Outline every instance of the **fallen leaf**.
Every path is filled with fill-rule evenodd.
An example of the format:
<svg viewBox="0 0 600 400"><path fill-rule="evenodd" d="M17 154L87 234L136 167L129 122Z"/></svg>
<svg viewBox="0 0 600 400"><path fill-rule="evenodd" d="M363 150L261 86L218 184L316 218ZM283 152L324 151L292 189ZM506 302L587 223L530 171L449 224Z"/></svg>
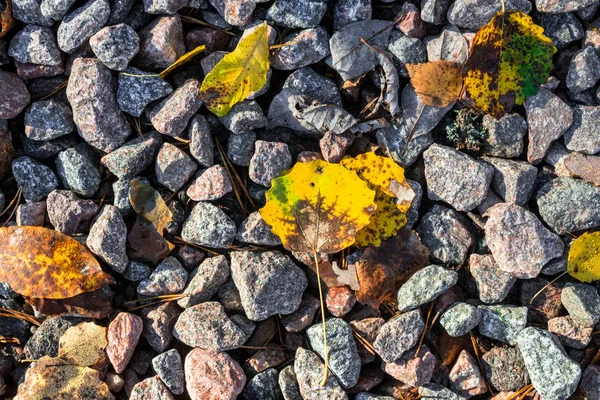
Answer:
<svg viewBox="0 0 600 400"><path fill-rule="evenodd" d="M5 5L4 9L0 14L0 23L1 27L0 34L0 38L4 37L15 25L15 21L12 14L12 0L5 0Z"/></svg>
<svg viewBox="0 0 600 400"><path fill-rule="evenodd" d="M574 152L565 157L563 162L565 167L574 177L578 177L597 186L600 186L600 157L581 154Z"/></svg>
<svg viewBox="0 0 600 400"><path fill-rule="evenodd" d="M370 189L375 190L375 202L377 206L367 226L357 232L355 245L360 246L379 246L382 241L395 235L401 227L406 224L406 214L415 195L410 186L406 181L404 175L404 169L397 164L391 158L380 156L371 151L355 157L346 157L341 161L341 165L348 169L356 172L360 178L367 182ZM397 196L401 198L397 204Z"/></svg>
<svg viewBox="0 0 600 400"><path fill-rule="evenodd" d="M104 361L107 357L104 349L108 346L107 333L107 328L96 324L92 322L84 322L68 328L59 340L59 345L58 358L71 365L76 365L82 367L92 367Z"/></svg>
<svg viewBox="0 0 600 400"><path fill-rule="evenodd" d="M156 231L153 225L142 216L138 216L127 238L128 245L131 251L131 257L138 258L156 264L161 260L168 256L175 246Z"/></svg>
<svg viewBox="0 0 600 400"><path fill-rule="evenodd" d="M369 305L377 309L384 300L393 300L398 288L413 274L428 264L429 251L421 242L417 233L407 228L402 228L395 236L385 241L378 247L367 247L363 253L360 260L357 264L357 272L360 288L356 293L357 300L363 304Z"/></svg>
<svg viewBox="0 0 600 400"><path fill-rule="evenodd" d="M320 274L321 280L325 283L328 288L339 287L347 285L353 290L359 290L360 288L355 264L350 264L346 270L344 270L338 267L336 261L331 262L319 262ZM308 265L316 274L316 267L314 263L309 263Z"/></svg>
<svg viewBox="0 0 600 400"><path fill-rule="evenodd" d="M34 307L41 314L47 316L53 316L67 314L79 314L96 319L102 319L108 317L112 312L112 291L105 285L102 289L80 294L70 298L62 299L47 299L26 297L26 301Z"/></svg>
<svg viewBox="0 0 600 400"><path fill-rule="evenodd" d="M92 400L115 400L114 396L110 392L108 386L100 378L100 372L92 368L69 365L58 359L47 357L43 357L25 372L24 380L18 387L18 391L13 400Z"/></svg>
<svg viewBox="0 0 600 400"><path fill-rule="evenodd" d="M160 78L165 79L172 71L181 66L189 62L197 55L205 51L207 46L201 45L188 52L184 54L180 57L172 64L167 68L160 73L159 76Z"/></svg>
<svg viewBox="0 0 600 400"><path fill-rule="evenodd" d="M11 164L15 157L15 150L13 146L11 136L9 132L0 131L0 175L1 175L11 170Z"/></svg>
<svg viewBox="0 0 600 400"><path fill-rule="evenodd" d="M245 100L250 93L259 91L266 83L268 71L270 67L267 23L265 21L253 31L241 39L235 49L224 57L206 76L201 87L201 93L206 107L218 117L226 116L234 105Z"/></svg>
<svg viewBox="0 0 600 400"><path fill-rule="evenodd" d="M570 275L582 282L591 282L600 280L600 232L586 233L573 240L569 251L567 268Z"/></svg>
<svg viewBox="0 0 600 400"><path fill-rule="evenodd" d="M172 213L158 191L136 178L130 181L129 199L132 206L136 213L152 224L156 230L162 235L164 229L172 220Z"/></svg>
<svg viewBox="0 0 600 400"><path fill-rule="evenodd" d="M439 334L436 339L436 349L441 361L441 365L448 367L454 363L462 351L472 349L472 345L468 335L465 335L457 337L452 337L447 333L445 329L440 329Z"/></svg>
<svg viewBox="0 0 600 400"><path fill-rule="evenodd" d="M366 119L375 118L382 107L385 107L386 111L393 117L400 113L399 100L399 76L395 65L388 54L384 52L376 52L378 63L380 94L375 106Z"/></svg>
<svg viewBox="0 0 600 400"><path fill-rule="evenodd" d="M272 232L280 237L285 248L297 252L316 252L335 253L353 244L356 232L368 224L370 217L375 209L374 198L375 194L357 174L339 165L318 160L305 163L296 163L293 168L272 181L272 186L266 193L266 204L259 211L266 223L271 226Z"/></svg>
<svg viewBox="0 0 600 400"><path fill-rule="evenodd" d="M14 291L24 296L51 299L63 299L72 297L82 293L96 290L106 285L115 283L114 279L102 270L99 263L89 251L76 240L57 231L35 226L15 226L0 229L0 280L8 283Z"/></svg>
<svg viewBox="0 0 600 400"><path fill-rule="evenodd" d="M446 106L456 101L460 96L463 84L462 75L462 66L458 63L440 59L436 61L418 64L407 64L406 68L411 79L411 83L422 102L426 105L441 108Z"/></svg>
<svg viewBox="0 0 600 400"><path fill-rule="evenodd" d="M463 70L463 76L466 93L476 107L498 119L511 110L514 105L521 105L527 98L536 94L541 84L545 83L552 68L552 57L556 50L549 38L543 35L543 28L533 23L531 17L518 11L498 12L491 21L480 29L474 38L469 57Z"/></svg>

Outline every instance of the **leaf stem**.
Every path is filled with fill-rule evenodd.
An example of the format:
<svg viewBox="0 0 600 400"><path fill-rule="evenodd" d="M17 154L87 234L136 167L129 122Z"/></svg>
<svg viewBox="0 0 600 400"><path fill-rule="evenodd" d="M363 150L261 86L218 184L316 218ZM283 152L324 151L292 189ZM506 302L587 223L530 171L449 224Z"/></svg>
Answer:
<svg viewBox="0 0 600 400"><path fill-rule="evenodd" d="M329 370L329 357L328 350L326 329L325 310L325 306L323 298L323 294L320 275L319 261L318 258L317 251L313 249L313 255L316 268L317 278L320 300L323 334L324 355L325 361L325 368L322 381L321 382L321 386L325 386L328 378Z"/></svg>

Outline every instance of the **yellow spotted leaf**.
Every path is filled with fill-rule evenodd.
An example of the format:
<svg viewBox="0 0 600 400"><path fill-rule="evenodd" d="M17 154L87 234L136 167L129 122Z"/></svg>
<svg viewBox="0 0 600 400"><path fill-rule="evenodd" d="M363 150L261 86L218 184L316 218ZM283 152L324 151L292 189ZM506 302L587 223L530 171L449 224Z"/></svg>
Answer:
<svg viewBox="0 0 600 400"><path fill-rule="evenodd" d="M115 283L114 279L102 270L99 263L87 249L75 239L59 232L41 227L28 226L0 227L0 280L8 283L14 291L26 297L30 297L50 299L61 299L70 298L79 294L99 289L104 285Z"/></svg>
<svg viewBox="0 0 600 400"><path fill-rule="evenodd" d="M404 169L394 162L391 158L380 156L371 151L355 157L347 157L342 160L341 165L348 169L356 172L360 178L367 182L369 188L375 191L375 202L377 206L367 226L357 232L355 245L363 247L368 246L380 246L382 241L395 235L406 223L406 214L415 195L409 184L405 180Z"/></svg>
<svg viewBox="0 0 600 400"><path fill-rule="evenodd" d="M457 63L441 59L436 61L419 64L409 64L405 65L416 93L425 105L441 108L446 106L454 102L459 98L462 88L462 65Z"/></svg>
<svg viewBox="0 0 600 400"><path fill-rule="evenodd" d="M259 212L263 218L272 228L272 232L280 237L285 248L297 252L314 252L335 253L353 244L356 232L368 225L371 216L375 209L374 198L375 194L357 174L339 165L320 160L315 160L306 163L300 162L295 164L293 168L272 181L272 186L266 193L266 204Z"/></svg>
<svg viewBox="0 0 600 400"><path fill-rule="evenodd" d="M576 239L572 241L568 256L568 271L570 275L582 282L590 282L600 280L600 232L594 232L592 233L585 233Z"/></svg>
<svg viewBox="0 0 600 400"><path fill-rule="evenodd" d="M220 117L228 114L234 105L245 100L248 95L259 90L265 85L270 64L269 59L268 28L265 22L240 40L235 50L225 56L206 76L201 87L201 93L205 104L210 111Z"/></svg>
<svg viewBox="0 0 600 400"><path fill-rule="evenodd" d="M514 105L521 105L527 98L536 94L540 85L546 82L552 66L552 57L556 50L549 38L543 35L543 28L533 23L531 17L518 11L498 12L492 20L478 31L473 41L469 57L463 70L463 78L467 97L471 99L477 108L497 118L510 111Z"/></svg>
<svg viewBox="0 0 600 400"><path fill-rule="evenodd" d="M92 322L85 322L71 327L60 337L59 346L58 358L69 364L84 367L92 367L100 363L106 358L106 354L104 350L108 345L107 336L107 328L97 325Z"/></svg>
<svg viewBox="0 0 600 400"><path fill-rule="evenodd" d="M58 358L42 357L31 368L27 369L24 380L18 387L18 391L13 400L79 400L83 399L106 400L115 400L105 382L100 379L100 372L91 368L66 364Z"/></svg>

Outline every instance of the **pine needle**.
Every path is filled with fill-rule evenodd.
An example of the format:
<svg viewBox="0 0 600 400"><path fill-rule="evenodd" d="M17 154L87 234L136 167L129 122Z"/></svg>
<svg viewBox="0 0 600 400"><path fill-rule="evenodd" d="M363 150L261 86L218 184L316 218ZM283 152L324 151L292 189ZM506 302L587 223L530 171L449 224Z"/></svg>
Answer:
<svg viewBox="0 0 600 400"><path fill-rule="evenodd" d="M42 321L29 314L22 312L8 309L0 308L0 317L12 318L24 320L34 325L39 326L41 325Z"/></svg>
<svg viewBox="0 0 600 400"><path fill-rule="evenodd" d="M431 315L435 301L435 300L431 302L427 315L427 317L425 323L425 327L424 327L420 337L417 349L415 353L415 357L417 357L418 356L423 342L427 332L430 320Z"/></svg>
<svg viewBox="0 0 600 400"><path fill-rule="evenodd" d="M69 80L67 80L63 82L56 87L46 95L40 98L40 101L45 100L52 96L61 90L67 87L68 81Z"/></svg>
<svg viewBox="0 0 600 400"><path fill-rule="evenodd" d="M201 20L189 16L181 15L181 20L184 22L192 23L208 27L213 28L220 31L225 33L231 36L235 36L235 34L231 32Z"/></svg>
<svg viewBox="0 0 600 400"><path fill-rule="evenodd" d="M475 338L471 330L470 332L469 332L472 345L476 358L480 371L483 372L484 370L482 367L481 359L478 346ZM481 376L485 379L486 385L492 396L494 396L495 395L490 385L485 376L482 372Z"/></svg>
<svg viewBox="0 0 600 400"><path fill-rule="evenodd" d="M0 337L0 343L5 344L20 344L20 343L19 339L15 337L1 336Z"/></svg>
<svg viewBox="0 0 600 400"><path fill-rule="evenodd" d="M530 303L531 304L532 304L535 298L539 295L546 289L560 278L568 273L568 271L565 271L557 277L547 284L541 289L531 298Z"/></svg>
<svg viewBox="0 0 600 400"><path fill-rule="evenodd" d="M125 307L130 311L138 310L139 309L158 304L178 300L189 296L190 295L181 293L179 294L173 294L157 296L143 299L137 299L128 301L123 303L124 307ZM143 302L145 304L139 304Z"/></svg>
<svg viewBox="0 0 600 400"><path fill-rule="evenodd" d="M160 73L159 77L163 79L168 75L174 70L180 66L185 64L189 62L197 55L205 51L206 47L205 45L201 45L190 51L184 54L180 57L172 64L167 68Z"/></svg>

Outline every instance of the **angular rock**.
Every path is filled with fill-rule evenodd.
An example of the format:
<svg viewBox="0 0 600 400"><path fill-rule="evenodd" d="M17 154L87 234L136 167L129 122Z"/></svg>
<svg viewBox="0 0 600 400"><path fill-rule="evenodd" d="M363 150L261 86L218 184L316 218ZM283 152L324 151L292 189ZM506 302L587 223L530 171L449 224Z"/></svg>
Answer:
<svg viewBox="0 0 600 400"><path fill-rule="evenodd" d="M197 245L219 248L225 248L233 242L236 234L236 228L235 224L225 212L219 208L209 203L199 202L192 210L183 225L181 235L184 240Z"/></svg>
<svg viewBox="0 0 600 400"><path fill-rule="evenodd" d="M600 398L600 366L596 365L589 365L585 370L582 375L581 381L579 386L581 390L585 395L587 399L595 399Z"/></svg>
<svg viewBox="0 0 600 400"><path fill-rule="evenodd" d="M568 89L576 93L582 92L594 86L600 78L600 58L592 46L587 46L580 51L572 58L566 78L566 84Z"/></svg>
<svg viewBox="0 0 600 400"><path fill-rule="evenodd" d="M41 0L16 0L12 2L12 13L14 18L27 24L32 24L47 27L52 27L54 21L48 17L44 16L40 8Z"/></svg>
<svg viewBox="0 0 600 400"><path fill-rule="evenodd" d="M442 25L446 23L447 17L447 12L450 5L452 1L446 0L421 0L421 17L423 21L433 24L438 25Z"/></svg>
<svg viewBox="0 0 600 400"><path fill-rule="evenodd" d="M214 163L214 153L212 137L210 127L204 116L197 114L190 119L187 130L187 134L191 141L190 145L190 153L202 167L211 167ZM232 137L236 137L233 134Z"/></svg>
<svg viewBox="0 0 600 400"><path fill-rule="evenodd" d="M26 156L22 156L14 160L11 165L12 173L18 185L22 187L22 194L25 200L34 202L38 202L44 199L49 193L58 188L59 184L56 176L52 170L46 166Z"/></svg>
<svg viewBox="0 0 600 400"><path fill-rule="evenodd" d="M40 202L31 202L19 205L17 209L16 217L16 221L18 226L42 226L45 224L46 214L46 201L42 201Z"/></svg>
<svg viewBox="0 0 600 400"><path fill-rule="evenodd" d="M40 12L45 18L52 19L59 21L63 19L76 1L74 0L41 0L40 7Z"/></svg>
<svg viewBox="0 0 600 400"><path fill-rule="evenodd" d="M396 28L409 37L423 39L427 32L426 26L421 18L419 9L413 3L404 3L400 12L395 19L400 21L396 24ZM429 2L422 2L422 4L426 4Z"/></svg>
<svg viewBox="0 0 600 400"><path fill-rule="evenodd" d="M162 137L156 132L152 132L139 136L129 141L118 148L101 158L101 163L121 180L130 180L139 174L153 162L156 154L162 142Z"/></svg>
<svg viewBox="0 0 600 400"><path fill-rule="evenodd" d="M316 354L309 350L299 347L296 352L294 364L294 369L300 393L303 399L308 400L317 400L321 399L336 400L345 400L349 398L339 384L336 378L333 374L329 374L324 386L320 384L322 383L324 365Z"/></svg>
<svg viewBox="0 0 600 400"><path fill-rule="evenodd" d="M312 324L315 315L320 306L319 300L315 297L309 294L305 294L298 308L293 313L281 316L281 323L288 332L300 332L302 331Z"/></svg>
<svg viewBox="0 0 600 400"><path fill-rule="evenodd" d="M514 203L518 205L524 205L528 202L536 182L538 169L525 162L517 161L493 157L483 157L482 159L493 167L494 173L491 185L492 190L506 202Z"/></svg>
<svg viewBox="0 0 600 400"><path fill-rule="evenodd" d="M302 400L302 395L301 397L293 366L294 365L289 365L280 371L278 381L284 400Z"/></svg>
<svg viewBox="0 0 600 400"><path fill-rule="evenodd" d="M272 6L268 10L266 16L267 20L273 21L276 25L288 28L309 28L316 27L320 22L327 8L326 4L320 0L304 0L300 1L292 0L276 0Z"/></svg>
<svg viewBox="0 0 600 400"><path fill-rule="evenodd" d="M138 295L142 296L153 297L170 294L178 293L183 290L188 277L188 273L174 257L168 257L163 260L160 263L147 279L141 281L137 288Z"/></svg>
<svg viewBox="0 0 600 400"><path fill-rule="evenodd" d="M468 399L468 398L486 393L488 390L485 379L477 365L477 361L464 349L460 354L456 362L449 375L450 387L458 394Z"/></svg>
<svg viewBox="0 0 600 400"><path fill-rule="evenodd" d="M466 400L464 397L460 396L452 391L441 385L432 383L419 387L418 394L423 398L429 399L450 400Z"/></svg>
<svg viewBox="0 0 600 400"><path fill-rule="evenodd" d="M187 5L188 5L188 0L143 0L144 7L144 11L150 14L168 14L170 15L174 14L179 10Z"/></svg>
<svg viewBox="0 0 600 400"><path fill-rule="evenodd" d="M338 30L342 27L353 22L365 20L370 20L372 16L372 9L371 2L367 0L340 0L335 3L333 11L334 23L334 30Z"/></svg>
<svg viewBox="0 0 600 400"><path fill-rule="evenodd" d="M146 106L152 102L167 96L173 92L171 85L161 78L152 73L143 71L133 67L128 67L124 70L125 74L119 74L118 82L117 99L118 104L121 110L135 117L140 117Z"/></svg>
<svg viewBox="0 0 600 400"><path fill-rule="evenodd" d="M195 79L188 79L185 83L166 98L155 105L148 110L148 116L154 128L161 133L170 136L179 136L185 129L190 119L198 110L202 105L202 100L200 96L200 83Z"/></svg>
<svg viewBox="0 0 600 400"><path fill-rule="evenodd" d="M241 396L244 399L257 399L280 398L282 397L282 393L278 383L279 372L275 368L270 368L254 376L248 383L244 389Z"/></svg>
<svg viewBox="0 0 600 400"><path fill-rule="evenodd" d="M395 318L388 321L382 325L376 339L373 344L374 348L384 361L390 363L394 362L402 356L406 351L411 349L416 344L421 333L424 328L424 323L419 309L401 314Z"/></svg>
<svg viewBox="0 0 600 400"><path fill-rule="evenodd" d="M62 61L60 50L58 49L54 32L49 28L33 25L27 25L24 29L14 35L10 42L8 49L8 55L13 58L16 62L38 64L50 66L60 65Z"/></svg>
<svg viewBox="0 0 600 400"><path fill-rule="evenodd" d="M327 309L333 316L341 318L349 312L356 303L356 297L353 290L346 286L339 287L333 287L328 289L325 300Z"/></svg>
<svg viewBox="0 0 600 400"><path fill-rule="evenodd" d="M291 167L292 161L291 155L289 152L287 144L279 142L270 142L259 140L255 142L255 151L250 163L249 175L251 180L263 186L267 187L271 187L271 180L280 176L281 172Z"/></svg>
<svg viewBox="0 0 600 400"><path fill-rule="evenodd" d="M126 279L134 282L138 282L148 278L152 274L152 269L147 265L143 263L136 261L130 261L126 269L123 273L123 275Z"/></svg>
<svg viewBox="0 0 600 400"><path fill-rule="evenodd" d="M163 143L156 157L155 170L156 179L161 184L174 192L178 191L191 177L197 169L197 165L195 161L182 150L175 146L169 143Z"/></svg>
<svg viewBox="0 0 600 400"><path fill-rule="evenodd" d="M481 356L481 364L488 383L497 391L514 391L518 390L529 383L529 376L519 349L511 347L495 347Z"/></svg>
<svg viewBox="0 0 600 400"><path fill-rule="evenodd" d="M42 324L36 329L34 333L23 347L23 351L26 357L30 359L38 359L44 356L54 357L58 356L60 337L71 327L83 322L81 318L69 316L47 317Z"/></svg>
<svg viewBox="0 0 600 400"><path fill-rule="evenodd" d="M220 287L225 284L230 275L230 268L226 259L222 254L214 257L210 257L204 260L200 266L194 269L191 273L187 284L183 293L189 296L178 300L178 305L183 308L190 307L209 300L215 295Z"/></svg>
<svg viewBox="0 0 600 400"><path fill-rule="evenodd" d="M593 327L584 327L574 322L571 316L565 316L563 317L558 317L548 320L548 331L557 335L561 341L565 346L577 349L583 349L591 342Z"/></svg>
<svg viewBox="0 0 600 400"><path fill-rule="evenodd" d="M30 102L30 94L23 80L16 74L4 71L0 71L0 84L3 89L3 95L0 99L0 119L11 119L17 116Z"/></svg>
<svg viewBox="0 0 600 400"><path fill-rule="evenodd" d="M165 400L174 400L174 398L167 388L157 376L153 376L142 381L136 384L132 389L129 399L132 400L158 399Z"/></svg>
<svg viewBox="0 0 600 400"><path fill-rule="evenodd" d="M307 286L307 280L303 271L293 263L290 258L276 251L253 252L243 251L236 251L231 253L231 271L233 280L239 291L243 307L248 318L255 321L260 321L276 314L289 314L297 310L302 300L302 295Z"/></svg>
<svg viewBox="0 0 600 400"><path fill-rule="evenodd" d="M422 386L429 383L433 375L436 362L435 356L429 350L425 344L422 346L418 355L416 355L416 349L406 353L393 363L383 363L382 369L385 373L406 384L415 387Z"/></svg>
<svg viewBox="0 0 600 400"><path fill-rule="evenodd" d="M453 337L461 336L467 334L479 324L481 317L481 311L476 307L467 303L456 303L446 310L440 319L440 323L449 335Z"/></svg>
<svg viewBox="0 0 600 400"><path fill-rule="evenodd" d="M485 303L491 304L503 301L516 281L516 278L510 274L501 270L496 263L492 255L486 255L472 254L469 259L470 271L476 282L480 300Z"/></svg>
<svg viewBox="0 0 600 400"><path fill-rule="evenodd" d="M56 230L65 234L70 235L77 233L81 233L85 231L87 227L87 222L95 215L98 210L98 206L91 200L83 200L78 198L73 192L66 190L54 190L48 196L47 200L48 208L47 208L49 220Z"/></svg>
<svg viewBox="0 0 600 400"><path fill-rule="evenodd" d="M483 126L487 129L488 135L484 140L484 151L487 155L505 158L512 158L519 157L523 150L523 138L527 131L527 123L525 119L518 114L510 114L504 116L498 120L488 115L484 116L483 121Z"/></svg>
<svg viewBox="0 0 600 400"><path fill-rule="evenodd" d="M455 285L458 279L458 275L456 272L437 265L430 265L414 273L399 289L397 295L397 307L399 312L403 312L412 310L435 299L450 288Z"/></svg>
<svg viewBox="0 0 600 400"><path fill-rule="evenodd" d="M164 352L168 347L173 337L172 331L175 324L180 313L179 307L173 302L169 302L143 308L141 312L144 323L144 328L142 334L150 346L158 353Z"/></svg>
<svg viewBox="0 0 600 400"><path fill-rule="evenodd" d="M237 134L256 129L266 127L267 121L260 106L255 101L247 100L240 103L235 104L227 115L219 118L219 121L229 130L235 134Z"/></svg>
<svg viewBox="0 0 600 400"><path fill-rule="evenodd" d="M126 268L129 262L126 251L127 228L123 219L117 208L106 203L102 208L90 229L86 242L88 248L116 271L122 273Z"/></svg>
<svg viewBox="0 0 600 400"><path fill-rule="evenodd" d="M246 377L240 365L226 353L209 351L199 348L195 348L186 356L184 365L185 373L186 387L191 400L203 400L218 394L217 400L235 400L242 391L246 383Z"/></svg>
<svg viewBox="0 0 600 400"><path fill-rule="evenodd" d="M333 104L342 106L341 96L338 88L334 81L322 75L317 73L311 67L304 67L293 71L284 82L283 89L290 89L315 99L324 104Z"/></svg>
<svg viewBox="0 0 600 400"><path fill-rule="evenodd" d="M98 189L101 181L101 177L97 166L89 156L89 148L84 144L61 151L56 158L56 165L58 174L64 187L84 197L91 197Z"/></svg>
<svg viewBox="0 0 600 400"><path fill-rule="evenodd" d="M238 227L236 239L241 242L251 244L267 246L273 246L281 244L281 239L271 232L271 228L260 215L259 212L252 212Z"/></svg>
<svg viewBox="0 0 600 400"><path fill-rule="evenodd" d="M152 70L157 69L164 69L168 67L172 64L185 53L185 46L183 38L183 29L181 19L178 13L172 16L162 16L157 18L137 32L140 39L140 48L133 62L140 68Z"/></svg>
<svg viewBox="0 0 600 400"><path fill-rule="evenodd" d="M173 394L180 395L185 391L185 385L183 364L181 358L181 357L176 349L171 349L161 354L160 354L152 359L152 366L157 375Z"/></svg>
<svg viewBox="0 0 600 400"><path fill-rule="evenodd" d="M107 333L108 343L106 348L106 352L113 367L118 374L122 373L125 369L131 358L137 345L143 329L143 322L140 317L129 313L121 312L110 322Z"/></svg>
<svg viewBox="0 0 600 400"><path fill-rule="evenodd" d="M322 27L307 29L286 36L283 40L287 43L292 44L277 49L271 53L270 60L272 68L283 70L295 70L316 63L330 55L329 44L329 37L326 30Z"/></svg>
<svg viewBox="0 0 600 400"><path fill-rule="evenodd" d="M108 26L101 29L91 37L89 43L92 50L99 60L110 69L118 71L122 71L126 69L129 63L138 52L140 40L137 34L132 28L125 24L117 24L119 25Z"/></svg>
<svg viewBox="0 0 600 400"><path fill-rule="evenodd" d="M58 45L61 50L67 53L72 53L84 44L88 39L102 28L108 19L110 14L110 3L106 0L88 0L83 6L72 11L64 17L57 31L57 35Z"/></svg>
<svg viewBox="0 0 600 400"><path fill-rule="evenodd" d="M544 29L544 35L550 38L552 42L558 49L562 49L572 42L580 40L584 37L584 28L574 14L568 13L555 14L549 13L538 13L540 12L534 14L534 21Z"/></svg>
<svg viewBox="0 0 600 400"><path fill-rule="evenodd" d="M600 321L600 295L595 287L582 283L567 283L563 289L561 295L561 300L574 322L584 327L592 327Z"/></svg>
<svg viewBox="0 0 600 400"><path fill-rule="evenodd" d="M481 313L481 320L479 324L479 331L481 335L512 345L516 344L517 337L527 324L527 307L518 307L510 305L483 305L478 307Z"/></svg>
<svg viewBox="0 0 600 400"><path fill-rule="evenodd" d="M573 108L573 123L565 133L564 138L565 145L569 150L579 152L590 155L597 154L600 150L600 141L596 134L596 128L600 122L600 107L592 106L582 106L578 105ZM600 64L598 68L600 69Z"/></svg>
<svg viewBox="0 0 600 400"><path fill-rule="evenodd" d="M458 0L451 5L448 11L448 22L459 27L476 31L491 20L494 15L502 9L502 5L490 0ZM532 9L532 3L528 0L509 0L504 6L505 11L513 10L517 10L526 14L530 13Z"/></svg>

